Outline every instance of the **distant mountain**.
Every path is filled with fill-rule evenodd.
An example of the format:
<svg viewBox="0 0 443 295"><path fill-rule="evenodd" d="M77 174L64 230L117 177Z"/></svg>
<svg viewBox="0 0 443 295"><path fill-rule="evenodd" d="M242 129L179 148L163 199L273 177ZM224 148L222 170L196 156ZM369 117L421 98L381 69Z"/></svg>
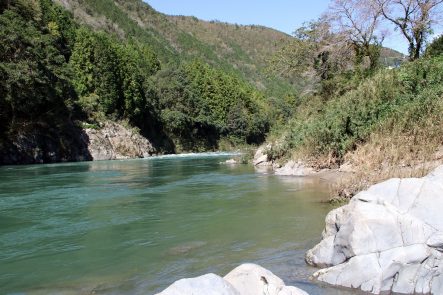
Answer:
<svg viewBox="0 0 443 295"><path fill-rule="evenodd" d="M393 49L388 48L384 47L381 51L380 56L380 62L384 65L390 67L397 67L402 63L407 60L407 56Z"/></svg>

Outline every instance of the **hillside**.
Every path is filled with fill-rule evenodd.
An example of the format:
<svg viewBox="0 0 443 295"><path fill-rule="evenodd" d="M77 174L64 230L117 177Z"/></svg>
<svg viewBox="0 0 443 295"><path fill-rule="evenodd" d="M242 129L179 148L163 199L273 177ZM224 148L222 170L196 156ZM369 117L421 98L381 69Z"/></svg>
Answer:
<svg viewBox="0 0 443 295"><path fill-rule="evenodd" d="M148 139L154 150L146 153L173 153L224 149L263 142L272 122L278 117L289 116L290 105L279 95L274 99L279 107L270 106L269 90L285 91L284 87L260 90L246 78L247 74L220 56L208 45L180 29L163 15L157 13L140 1L92 1L12 0L0 6L0 43L2 47L0 55L0 117L5 124L0 125L0 164L32 163L66 161L91 158L84 150L91 142L85 129L100 129L113 122L134 130L122 133L139 133ZM262 75L263 84L278 85ZM151 28L149 22L143 19L156 23L161 30Z"/></svg>
<svg viewBox="0 0 443 295"><path fill-rule="evenodd" d="M151 46L158 55L163 64L177 63L199 59L225 71L238 76L250 83L272 100L271 104L280 104L274 101L286 96L291 96L302 91L308 81L297 72L281 77L269 71L269 63L274 55L292 41L291 36L273 29L256 25L244 25L232 24L216 21L204 21L192 16L173 16L159 13L148 4L140 0L55 0L71 11L79 22L84 23L94 28L114 33L122 38L134 38ZM381 52L380 63L386 66L397 66L404 60L404 55L394 50L384 47Z"/></svg>
<svg viewBox="0 0 443 295"><path fill-rule="evenodd" d="M55 0L74 13L76 19L94 28L112 32L123 38L135 38L149 44L157 52L162 63L176 63L185 60L201 59L210 64L224 70L235 74L250 82L269 96L281 96L297 89L292 85L298 82L294 77L290 80L274 77L269 77L266 71L267 59L290 39L289 35L261 26L245 26L216 22L205 22L194 17L176 16L170 16L157 12L150 6L140 0L96 0Z"/></svg>

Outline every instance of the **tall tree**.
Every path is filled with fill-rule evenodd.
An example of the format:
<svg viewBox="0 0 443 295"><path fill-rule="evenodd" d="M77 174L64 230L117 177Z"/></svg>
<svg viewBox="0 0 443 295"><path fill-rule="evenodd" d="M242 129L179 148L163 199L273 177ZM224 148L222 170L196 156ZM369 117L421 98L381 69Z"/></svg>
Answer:
<svg viewBox="0 0 443 295"><path fill-rule="evenodd" d="M294 40L285 46L272 57L271 64L272 70L283 76L293 72L303 73L307 77L315 77L321 80L328 80L335 74L346 70L350 68L349 60L352 60L352 51L349 43L343 34L332 31L330 20L326 17L322 17L317 20L306 23L294 32Z"/></svg>
<svg viewBox="0 0 443 295"><path fill-rule="evenodd" d="M432 31L432 26L436 23L439 18L441 6L443 0L374 0L374 4L378 6L382 14L385 18L396 26L409 43L409 56L410 60L418 59L423 51L427 38Z"/></svg>
<svg viewBox="0 0 443 295"><path fill-rule="evenodd" d="M333 0L327 14L336 31L340 34L344 34L352 45L355 51L356 63L361 64L367 57L369 60L368 68L373 69L378 65L381 46L384 38L384 33L379 30L379 24L382 13L380 7L371 1L345 0Z"/></svg>

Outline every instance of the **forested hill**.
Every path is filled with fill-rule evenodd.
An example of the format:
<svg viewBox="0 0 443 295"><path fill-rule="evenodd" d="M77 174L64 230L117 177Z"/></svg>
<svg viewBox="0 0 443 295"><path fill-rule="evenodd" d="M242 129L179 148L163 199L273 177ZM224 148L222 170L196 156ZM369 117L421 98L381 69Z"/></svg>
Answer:
<svg viewBox="0 0 443 295"><path fill-rule="evenodd" d="M292 84L300 83L300 78L283 79L268 75L267 71L268 61L272 55L284 46L291 39L290 35L265 27L252 25L246 26L224 23L217 21L206 22L193 17L165 15L156 11L150 6L140 0L56 0L73 13L77 20L94 28L114 33L123 38L131 37L150 44L158 54L162 63L178 62L198 58L216 67L235 74L246 80L270 96L281 96L296 89Z"/></svg>
<svg viewBox="0 0 443 295"><path fill-rule="evenodd" d="M109 121L115 121L137 130L151 142L159 153L213 150L246 144L257 144L263 141L272 124L288 119L295 102L295 90L291 83L280 78L268 77L265 73L265 59L272 51L272 46L247 52L240 40L244 42L248 39L235 35L225 47L215 42L196 37L197 33L187 32L183 23L183 29L171 18L158 13L141 1L80 0L76 1L26 0L12 0L0 3L0 118L3 123L0 127L0 164L47 162L89 159L87 148L89 141L84 129L99 129ZM271 30L253 27L239 27L240 31L255 34L263 30L284 38L288 36Z"/></svg>

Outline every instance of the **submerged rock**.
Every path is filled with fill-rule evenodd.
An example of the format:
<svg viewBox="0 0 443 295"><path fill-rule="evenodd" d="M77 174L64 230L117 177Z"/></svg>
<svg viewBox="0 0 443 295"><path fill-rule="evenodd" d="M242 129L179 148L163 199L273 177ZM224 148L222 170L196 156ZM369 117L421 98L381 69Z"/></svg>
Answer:
<svg viewBox="0 0 443 295"><path fill-rule="evenodd" d="M268 270L255 264L243 264L233 270L223 278L213 274L207 274L196 278L184 279L179 280L157 295L263 295L308 295L307 293L295 287L285 286L283 281Z"/></svg>
<svg viewBox="0 0 443 295"><path fill-rule="evenodd" d="M207 245L207 242L203 241L191 241L193 242L189 242L178 245L169 249L167 253L169 254L167 255L183 255L187 254L191 252Z"/></svg>
<svg viewBox="0 0 443 295"><path fill-rule="evenodd" d="M360 289L367 292L378 294L382 292L393 292L405 294L443 294L443 165L426 177L406 179L392 179L373 186L353 197L349 204L330 212L326 218L326 225L323 235L323 240L306 254L306 262L312 265L325 268L315 273L314 277L321 281L334 285Z"/></svg>

